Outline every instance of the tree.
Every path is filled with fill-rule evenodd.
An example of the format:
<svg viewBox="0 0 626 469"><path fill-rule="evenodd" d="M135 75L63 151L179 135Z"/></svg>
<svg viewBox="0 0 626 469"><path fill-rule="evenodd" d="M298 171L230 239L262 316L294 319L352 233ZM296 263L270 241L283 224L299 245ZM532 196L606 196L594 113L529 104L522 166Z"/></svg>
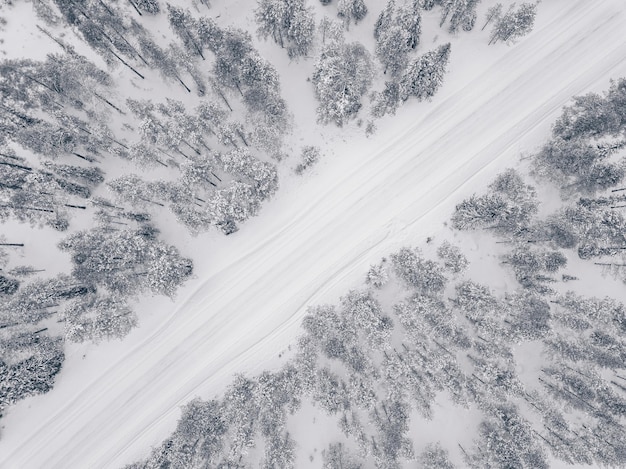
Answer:
<svg viewBox="0 0 626 469"><path fill-rule="evenodd" d="M456 33L461 26L464 31L471 31L474 27L477 16L476 12L476 8L480 0L442 0L442 15L440 23L441 27L450 16L449 31L452 33Z"/></svg>
<svg viewBox="0 0 626 469"><path fill-rule="evenodd" d="M389 339L393 326L393 322L389 316L384 315L380 304L373 296L371 292L367 291L364 292L352 291L342 298L342 315L347 318L348 322L358 324L367 341L367 345L375 349L383 349L389 346Z"/></svg>
<svg viewBox="0 0 626 469"><path fill-rule="evenodd" d="M493 415L488 416L479 426L479 434L476 442L477 450L467 461L471 467L516 467L524 469L548 469L549 465L545 454L533 433L529 422L524 419L514 405L508 403L499 405L494 410Z"/></svg>
<svg viewBox="0 0 626 469"><path fill-rule="evenodd" d="M447 280L443 274L439 265L432 261L423 259L418 250L403 248L398 252L391 255L392 264L394 271L409 287L413 288L422 293L435 294L442 292L446 285Z"/></svg>
<svg viewBox="0 0 626 469"><path fill-rule="evenodd" d="M355 117L362 105L361 100L369 88L372 80L372 66L369 54L363 46L356 43L346 44L341 40L330 42L325 46L316 64L312 80L315 92L319 102L317 110L318 120L323 123L333 122L340 127L348 120Z"/></svg>
<svg viewBox="0 0 626 469"><path fill-rule="evenodd" d="M237 231L237 222L241 222L257 214L261 204L261 200L258 196L255 188L249 183L237 181L231 181L227 186L212 193L207 203L207 212L210 218L216 226L220 227L225 234L230 234Z"/></svg>
<svg viewBox="0 0 626 469"><path fill-rule="evenodd" d="M587 194L592 194L617 185L623 180L625 174L624 169L624 158L616 162L607 160L624 146L626 142L620 141L606 145L593 144L586 138L572 138L564 139L557 136L548 141L535 156L533 162L533 170L536 175L561 186L563 192L566 196L576 192Z"/></svg>
<svg viewBox="0 0 626 469"><path fill-rule="evenodd" d="M312 45L315 28L314 16L310 7L306 7L304 0L259 0L255 15L256 22L259 26L258 31L259 35L264 38L271 36L277 44L288 51L289 57L294 58L307 55Z"/></svg>
<svg viewBox="0 0 626 469"><path fill-rule="evenodd" d="M290 435L288 431L283 435L272 435L266 440L265 455L261 468L266 469L272 469L277 467L286 468L295 468L295 453L296 443Z"/></svg>
<svg viewBox="0 0 626 469"><path fill-rule="evenodd" d="M0 275L0 295L4 295L8 296L12 295L19 289L20 283L18 280L4 275Z"/></svg>
<svg viewBox="0 0 626 469"><path fill-rule="evenodd" d="M491 293L488 287L472 281L466 281L456 285L456 297L453 304L464 313L468 319L474 322L479 322L489 319L494 316L499 309L499 304L497 300Z"/></svg>
<svg viewBox="0 0 626 469"><path fill-rule="evenodd" d="M74 233L59 244L59 248L72 254L73 267L72 276L81 281L104 286L112 292L127 295L133 295L149 290L155 293L173 296L178 286L190 276L193 270L193 264L191 259L182 258L175 247L165 244L157 239L158 230L148 225L144 225L136 229L113 231L100 227Z"/></svg>
<svg viewBox="0 0 626 469"><path fill-rule="evenodd" d="M437 256L444 262L444 268L454 274L458 274L464 271L469 264L469 262L458 247L453 245L447 241L444 241L437 250Z"/></svg>
<svg viewBox="0 0 626 469"><path fill-rule="evenodd" d="M323 451L323 469L334 469L338 468L347 469L360 469L363 467L363 463L359 461L356 457L349 452L342 443L330 443L327 449Z"/></svg>
<svg viewBox="0 0 626 469"><path fill-rule="evenodd" d="M545 337L551 330L550 322L552 317L549 304L537 294L529 293L520 293L507 298L507 302L512 313L512 317L508 321L510 324L514 335L523 340L536 340Z"/></svg>
<svg viewBox="0 0 626 469"><path fill-rule="evenodd" d="M349 29L349 25L352 19L356 24L367 16L368 9L363 0L339 0L337 7L338 11L337 16L342 19L346 28Z"/></svg>
<svg viewBox="0 0 626 469"><path fill-rule="evenodd" d="M320 155L320 151L319 147L315 146L306 146L302 148L301 157L301 163L299 163L295 169L296 174L302 175L307 169L316 164L319 159Z"/></svg>
<svg viewBox="0 0 626 469"><path fill-rule="evenodd" d="M538 210L538 204L535 190L532 186L525 184L521 177L513 170L508 170L498 176L489 186L490 192L482 196L473 195L456 206L452 219L452 224L455 229L462 229L492 228L502 233L517 235L526 232L534 216Z"/></svg>
<svg viewBox="0 0 626 469"><path fill-rule="evenodd" d="M621 119L618 111L613 104L612 100L605 96L604 97L596 93L590 93L585 95L574 97L572 105L564 107L561 115L555 123L553 127L553 136L566 140L586 138L598 138L609 135L617 135L621 127Z"/></svg>
<svg viewBox="0 0 626 469"><path fill-rule="evenodd" d="M375 288L381 288L388 282L388 277L387 268L385 264L385 258L381 263L377 264L371 266L367 274L366 279L366 283L373 286Z"/></svg>
<svg viewBox="0 0 626 469"><path fill-rule="evenodd" d="M586 173L588 169L598 160L602 157L597 147L593 146L585 140L581 139L575 139L565 140L556 138L549 141L536 156L534 162L537 173L556 182L563 184L569 182L570 178L582 173Z"/></svg>
<svg viewBox="0 0 626 469"><path fill-rule="evenodd" d="M217 159L222 165L223 170L233 175L244 179L244 181L251 183L258 197L264 199L269 197L274 194L278 187L278 178L276 169L274 165L254 158L247 149L240 148L229 152L217 155Z"/></svg>
<svg viewBox="0 0 626 469"><path fill-rule="evenodd" d="M536 15L537 3L523 3L517 10L511 9L496 21L492 30L489 45L494 44L500 40L506 42L510 42L529 33L533 28Z"/></svg>
<svg viewBox="0 0 626 469"><path fill-rule="evenodd" d="M486 19L485 23L481 29L484 30L487 25L493 21L498 21L502 15L502 11L503 7L502 3L498 3L493 6L488 8L486 15Z"/></svg>
<svg viewBox="0 0 626 469"><path fill-rule="evenodd" d="M516 278L524 288L533 289L541 293L546 293L550 291L542 283L553 281L550 277L546 277L543 273L554 273L567 265L567 258L559 251L554 251L542 249L533 250L527 247L520 247L505 256L505 263L510 264L514 270Z"/></svg>
<svg viewBox="0 0 626 469"><path fill-rule="evenodd" d="M451 47L450 42L421 56L410 65L402 77L399 84L400 88L400 97L402 101L406 101L411 96L415 97L420 101L433 97L436 93L442 84L450 54Z"/></svg>
<svg viewBox="0 0 626 469"><path fill-rule="evenodd" d="M88 340L96 342L124 337L138 324L136 316L123 299L112 296L104 296L92 294L73 301L64 311L64 315L67 339L73 342L82 342Z"/></svg>
<svg viewBox="0 0 626 469"><path fill-rule="evenodd" d="M376 42L376 53L384 68L384 73L390 72L391 76L395 78L399 77L405 69L408 62L408 54L418 46L421 32L421 16L418 4L415 0L411 5L405 4L396 9L394 0L390 0L380 15L375 26L374 35Z"/></svg>
<svg viewBox="0 0 626 469"><path fill-rule="evenodd" d="M182 39L183 43L187 49L200 56L204 60L206 59L200 46L200 42L195 33L198 27L195 19L191 16L190 11L167 4L168 18L170 25L176 34Z"/></svg>
<svg viewBox="0 0 626 469"><path fill-rule="evenodd" d="M60 371L64 358L62 339L55 337L51 337L38 332L20 330L6 339L0 338L0 395L0 417L5 408L17 401L33 395L46 393L52 388L56 374Z"/></svg>
<svg viewBox="0 0 626 469"><path fill-rule="evenodd" d="M137 8L141 11L148 14L155 15L160 12L160 6L157 0L133 0Z"/></svg>
<svg viewBox="0 0 626 469"><path fill-rule="evenodd" d="M91 284L76 279L66 275L59 275L53 278L43 279L36 279L18 289L11 297L0 306L0 319L1 323L35 324L55 314L57 308L66 301L84 296L95 292L95 287Z"/></svg>
<svg viewBox="0 0 626 469"><path fill-rule="evenodd" d="M455 465L450 462L447 451L443 448L439 442L428 444L421 454L419 456L419 461L422 469L455 469Z"/></svg>

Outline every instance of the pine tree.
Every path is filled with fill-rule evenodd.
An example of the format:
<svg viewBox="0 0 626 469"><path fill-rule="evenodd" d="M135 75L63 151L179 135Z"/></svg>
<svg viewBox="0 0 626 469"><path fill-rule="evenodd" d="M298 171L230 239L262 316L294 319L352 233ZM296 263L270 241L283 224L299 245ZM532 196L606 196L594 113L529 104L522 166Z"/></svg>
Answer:
<svg viewBox="0 0 626 469"><path fill-rule="evenodd" d="M381 13L377 21L374 32L374 36L376 40L376 53L384 68L384 73L390 72L393 78L399 76L407 66L409 52L417 47L421 31L421 16L418 3L414 2L410 5L402 5L396 9L394 0L390 0L386 7Z"/></svg>
<svg viewBox="0 0 626 469"><path fill-rule="evenodd" d="M348 120L355 117L361 107L361 99L368 90L372 80L372 67L370 57L366 49L362 45L355 43L345 44L341 38L332 40L323 50L316 64L312 80L319 103L317 110L318 120L323 123L333 122L340 127Z"/></svg>
<svg viewBox="0 0 626 469"><path fill-rule="evenodd" d="M304 0L260 0L255 11L255 19L259 26L258 31L260 36L266 38L270 36L283 48L287 48L289 56L294 58L307 55L311 47L313 39L315 26L312 10L305 6Z"/></svg>
<svg viewBox="0 0 626 469"><path fill-rule="evenodd" d="M337 16L342 19L347 30L352 20L357 23L367 16L368 9L363 0L338 0L338 11Z"/></svg>
<svg viewBox="0 0 626 469"><path fill-rule="evenodd" d="M508 42L512 41L529 33L533 28L536 15L537 3L524 3L516 10L510 8L508 12L498 19L492 30L489 45L494 44L499 41Z"/></svg>
<svg viewBox="0 0 626 469"><path fill-rule="evenodd" d="M451 47L450 42L421 56L408 67L400 82L400 98L405 101L412 96L421 101L433 97L442 84L450 54Z"/></svg>

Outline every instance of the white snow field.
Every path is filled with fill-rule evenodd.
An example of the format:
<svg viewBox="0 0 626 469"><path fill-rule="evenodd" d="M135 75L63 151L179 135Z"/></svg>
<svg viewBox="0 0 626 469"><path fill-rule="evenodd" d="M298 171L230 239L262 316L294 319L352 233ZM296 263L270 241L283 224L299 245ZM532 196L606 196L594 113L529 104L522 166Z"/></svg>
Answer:
<svg viewBox="0 0 626 469"><path fill-rule="evenodd" d="M514 46L487 47L484 34L480 42L460 39L453 44L450 71L443 88L431 103L409 104L394 117L380 122L378 134L367 140L346 131L346 142L331 142L334 152L306 180L288 181L262 213L232 236L212 240L211 256L198 261L198 279L182 290L174 304L155 300L143 304L155 311L142 317L142 325L124 340L87 349L79 345L69 351L65 365L52 392L16 404L4 416L0 452L0 468L88 468L119 467L142 457L173 430L181 405L198 395L207 399L221 392L236 372L252 373L279 365L278 354L293 342L307 305L335 301L338 295L361 279L368 265L399 246L413 243L438 230L460 198L480 189L497 171L514 162L521 150L530 151L546 137L551 122L571 96L607 88L611 77L626 76L626 5L623 0L543 0L534 32ZM206 237L192 241L183 251L199 251L208 242Z"/></svg>

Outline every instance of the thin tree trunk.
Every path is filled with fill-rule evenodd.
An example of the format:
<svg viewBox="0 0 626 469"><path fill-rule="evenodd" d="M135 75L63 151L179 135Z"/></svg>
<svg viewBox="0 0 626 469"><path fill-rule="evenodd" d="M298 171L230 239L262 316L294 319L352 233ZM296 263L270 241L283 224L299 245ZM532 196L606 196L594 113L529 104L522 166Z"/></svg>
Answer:
<svg viewBox="0 0 626 469"><path fill-rule="evenodd" d="M190 157L183 153L180 149L176 148L175 147L175 151L181 154L184 158L189 159L190 159Z"/></svg>
<svg viewBox="0 0 626 469"><path fill-rule="evenodd" d="M115 143L116 143L122 147L126 149L129 149L129 147L122 143L108 136L106 136L107 138Z"/></svg>
<svg viewBox="0 0 626 469"><path fill-rule="evenodd" d="M46 212L50 213L54 213L54 211L53 210L37 208L33 207L16 206L6 205L0 205L0 207L5 208L10 208L16 210L25 210Z"/></svg>
<svg viewBox="0 0 626 469"><path fill-rule="evenodd" d="M142 79L146 78L135 69L127 63L110 48L105 48L114 55L118 60L132 71L138 76Z"/></svg>
<svg viewBox="0 0 626 469"><path fill-rule="evenodd" d="M46 30L38 25L36 25L37 28L47 36L60 46L61 46L63 50L67 52L67 48L64 44L54 37Z"/></svg>
<svg viewBox="0 0 626 469"><path fill-rule="evenodd" d="M162 207L165 207L165 205L159 202L153 201L152 200L141 197L137 197L140 199L144 201L158 205Z"/></svg>
<svg viewBox="0 0 626 469"><path fill-rule="evenodd" d="M185 139L181 139L181 141L185 144L197 154L197 155L201 155L200 151L195 148L188 143Z"/></svg>
<svg viewBox="0 0 626 469"><path fill-rule="evenodd" d="M115 16L114 14L109 8L102 0L98 0L100 4L104 7L111 16Z"/></svg>
<svg viewBox="0 0 626 469"><path fill-rule="evenodd" d="M32 168L16 164L11 163L3 162L0 161L0 165L3 165L26 171L32 171Z"/></svg>
<svg viewBox="0 0 626 469"><path fill-rule="evenodd" d="M137 7L133 1L132 0L128 0L128 2L132 5L135 10L139 15L139 16L143 16L141 12Z"/></svg>
<svg viewBox="0 0 626 469"><path fill-rule="evenodd" d="M189 32L188 32L186 28L184 28L184 30L188 38L193 45L196 50L200 56L201 56L202 60L206 60L201 50L194 40L193 39Z"/></svg>
<svg viewBox="0 0 626 469"><path fill-rule="evenodd" d="M492 15L488 17L487 20L484 25L481 29L481 31L485 29L488 24L492 21L495 15Z"/></svg>
<svg viewBox="0 0 626 469"><path fill-rule="evenodd" d="M87 157L83 155L79 154L75 152L72 152L72 154L82 159L91 163L92 163L96 160L90 157Z"/></svg>
<svg viewBox="0 0 626 469"><path fill-rule="evenodd" d="M191 93L191 91L178 75L178 74L175 73L175 76L177 79L186 90L190 93Z"/></svg>
<svg viewBox="0 0 626 469"><path fill-rule="evenodd" d="M93 92L94 95L101 100L113 108L121 114L124 115L126 114L120 109L105 98L95 92Z"/></svg>
<svg viewBox="0 0 626 469"><path fill-rule="evenodd" d="M248 147L249 146L245 138L245 137L242 132L238 129L236 131L239 136L242 140L246 147Z"/></svg>
<svg viewBox="0 0 626 469"><path fill-rule="evenodd" d="M111 27L116 33L131 49L139 58L146 66L150 67L149 63L148 63L132 44L130 44L128 40L126 40L125 36L121 33L114 27L111 24Z"/></svg>
<svg viewBox="0 0 626 469"><path fill-rule="evenodd" d="M222 92L217 86L216 89L216 90L219 95L223 100L231 112L233 111L233 110L226 98Z"/></svg>
<svg viewBox="0 0 626 469"><path fill-rule="evenodd" d="M19 160L19 158L17 156L5 154L4 153L0 153L0 156L2 156L10 159Z"/></svg>

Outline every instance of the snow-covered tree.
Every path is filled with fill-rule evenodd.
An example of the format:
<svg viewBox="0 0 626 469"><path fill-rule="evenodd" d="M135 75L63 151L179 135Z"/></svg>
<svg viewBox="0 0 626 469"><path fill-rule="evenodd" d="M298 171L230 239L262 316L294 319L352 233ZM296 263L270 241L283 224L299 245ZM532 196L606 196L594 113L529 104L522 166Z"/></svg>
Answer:
<svg viewBox="0 0 626 469"><path fill-rule="evenodd" d="M445 288L446 280L441 268L437 263L422 258L418 250L407 248L403 248L399 251L391 255L391 260L394 271L409 287L414 288L422 293L434 294L439 293Z"/></svg>
<svg viewBox="0 0 626 469"><path fill-rule="evenodd" d="M426 446L426 447L419 456L419 460L421 464L421 469L455 469L455 465L449 460L448 451L443 448L439 442L435 443L432 443Z"/></svg>
<svg viewBox="0 0 626 469"><path fill-rule="evenodd" d="M503 6L502 3L498 3L488 8L486 14L485 18L485 22L481 30L484 30L487 25L493 21L498 21L502 15Z"/></svg>
<svg viewBox="0 0 626 469"><path fill-rule="evenodd" d="M359 461L359 459L349 452L342 443L331 443L323 452L323 469L334 469L338 468L349 469L360 469L363 467L363 463Z"/></svg>
<svg viewBox="0 0 626 469"><path fill-rule="evenodd" d="M376 288L381 288L387 283L388 279L387 267L383 259L383 262L371 266L367 274L366 279L366 283Z"/></svg>
<svg viewBox="0 0 626 469"><path fill-rule="evenodd" d="M296 174L302 174L308 169L317 163L320 157L320 151L319 147L315 146L306 146L302 148L301 157L301 161L295 169Z"/></svg>
<svg viewBox="0 0 626 469"><path fill-rule="evenodd" d="M64 312L66 338L73 342L82 342L89 339L95 342L125 337L137 324L137 319L134 313L122 298L111 296L103 296L92 294L71 302Z"/></svg>
<svg viewBox="0 0 626 469"><path fill-rule="evenodd" d="M289 56L293 58L307 55L312 45L315 28L315 21L311 8L307 7L304 0L259 0L255 15L256 21L259 26L258 33L265 38L271 36L277 44L287 49Z"/></svg>
<svg viewBox="0 0 626 469"><path fill-rule="evenodd" d="M529 33L533 29L537 8L537 3L523 3L516 9L511 9L497 20L491 32L491 36L489 44L494 44L499 41L510 42Z"/></svg>
<svg viewBox="0 0 626 469"><path fill-rule="evenodd" d="M421 31L421 16L418 2L414 1L410 4L403 4L396 8L394 0L390 0L385 8L381 13L375 25L374 36L376 40L376 53L384 68L385 74L388 70L392 77L397 77L403 72L407 65L409 52L417 47Z"/></svg>
<svg viewBox="0 0 626 469"><path fill-rule="evenodd" d="M362 105L361 100L369 88L372 80L372 66L369 54L361 44L355 43L345 44L342 39L329 41L324 48L316 64L312 80L319 103L317 108L318 120L323 123L332 122L341 127L348 120L355 117Z"/></svg>
<svg viewBox="0 0 626 469"><path fill-rule="evenodd" d="M448 43L426 53L410 64L400 81L400 98L404 101L411 97L416 97L419 101L433 97L442 84L450 54L451 47L450 43Z"/></svg>
<svg viewBox="0 0 626 469"><path fill-rule="evenodd" d="M536 193L533 187L525 183L517 171L510 169L499 175L489 186L490 192L482 196L473 195L456 206L452 219L452 226L457 229L474 229L484 227L495 228L498 232L516 235L523 232L527 229L538 210L538 203Z"/></svg>
<svg viewBox="0 0 626 469"><path fill-rule="evenodd" d="M459 247L453 245L447 241L444 241L437 250L437 255L443 262L444 268L454 274L458 274L464 271L467 267L469 263L465 256L463 254Z"/></svg>
<svg viewBox="0 0 626 469"><path fill-rule="evenodd" d="M368 9L363 0L338 0L337 9L337 16L342 19L347 29L349 29L349 25L353 19L356 24L367 16Z"/></svg>
<svg viewBox="0 0 626 469"><path fill-rule="evenodd" d="M73 265L73 277L85 283L101 285L113 292L128 295L133 295L148 290L158 294L173 296L178 286L190 276L193 270L193 264L191 259L182 258L176 248L159 241L156 237L158 231L147 224L136 230L129 229L117 231L110 231L101 226L90 230L77 232L62 241L59 246L63 251L69 251L72 255Z"/></svg>

